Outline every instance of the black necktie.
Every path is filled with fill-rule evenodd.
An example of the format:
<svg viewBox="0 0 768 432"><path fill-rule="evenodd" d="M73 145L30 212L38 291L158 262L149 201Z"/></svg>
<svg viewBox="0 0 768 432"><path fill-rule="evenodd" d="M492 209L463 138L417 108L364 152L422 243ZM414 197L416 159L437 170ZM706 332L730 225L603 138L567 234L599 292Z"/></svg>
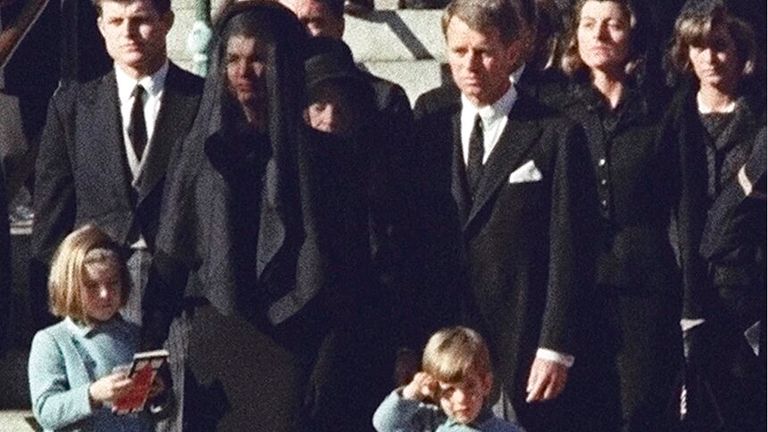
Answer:
<svg viewBox="0 0 768 432"><path fill-rule="evenodd" d="M128 129L128 135L138 160L141 160L145 148L147 143L147 135L146 124L144 116L143 99L145 91L141 85L137 85L133 92L134 100L131 112L130 123Z"/></svg>
<svg viewBox="0 0 768 432"><path fill-rule="evenodd" d="M474 124L469 141L469 153L467 167L467 179L470 192L473 196L476 191L479 181L482 176L483 167L484 143L484 137L482 121L478 114L475 118Z"/></svg>

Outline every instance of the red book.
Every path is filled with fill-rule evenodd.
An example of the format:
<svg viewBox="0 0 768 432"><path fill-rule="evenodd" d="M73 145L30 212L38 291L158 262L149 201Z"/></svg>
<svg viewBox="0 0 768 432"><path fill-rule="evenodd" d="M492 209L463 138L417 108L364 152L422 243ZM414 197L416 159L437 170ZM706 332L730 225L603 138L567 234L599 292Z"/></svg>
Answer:
<svg viewBox="0 0 768 432"><path fill-rule="evenodd" d="M154 380L158 370L168 359L169 354L167 350L154 350L135 354L129 371L128 376L133 379L133 385L128 393L114 402L113 407L114 411L118 414L125 414L143 411Z"/></svg>

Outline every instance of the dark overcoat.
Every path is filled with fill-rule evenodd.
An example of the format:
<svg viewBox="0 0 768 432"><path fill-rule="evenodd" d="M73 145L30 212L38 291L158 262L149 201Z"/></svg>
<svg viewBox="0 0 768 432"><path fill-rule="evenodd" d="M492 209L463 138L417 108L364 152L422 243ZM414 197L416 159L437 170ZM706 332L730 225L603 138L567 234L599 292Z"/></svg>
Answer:
<svg viewBox="0 0 768 432"><path fill-rule="evenodd" d="M488 339L496 364L496 380L510 398L523 425L533 430L558 423L558 417L551 404L525 404L525 385L537 347L578 355L576 338L579 334L583 283L581 260L589 256L585 239L585 177L578 172L585 164L583 136L575 124L522 94L510 112L507 126L486 163L474 200L468 198L460 138L460 101L457 97L447 104L431 105L420 101L430 99L426 94L416 104L418 142L423 148L424 193L426 230L432 239L427 251L429 280L426 289L445 302L460 302L467 323L481 331ZM516 181L514 173L521 169L528 172L524 181ZM450 312L451 304L440 309Z"/></svg>

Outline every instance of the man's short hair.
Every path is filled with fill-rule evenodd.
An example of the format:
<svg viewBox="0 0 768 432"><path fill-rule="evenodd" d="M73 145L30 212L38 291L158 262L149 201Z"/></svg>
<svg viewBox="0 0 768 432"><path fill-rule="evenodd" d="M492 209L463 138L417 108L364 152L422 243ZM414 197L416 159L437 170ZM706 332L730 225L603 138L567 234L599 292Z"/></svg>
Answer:
<svg viewBox="0 0 768 432"><path fill-rule="evenodd" d="M492 368L489 350L485 341L479 333L469 328L461 326L440 329L429 340L424 350L422 362L423 370L439 381L450 383L462 382L469 376L477 373L484 374L492 372Z"/></svg>
<svg viewBox="0 0 768 432"><path fill-rule="evenodd" d="M509 44L519 39L521 35L522 20L518 9L508 0L452 0L445 9L442 18L442 28L445 36L449 22L454 17L458 18L468 25L470 29L480 32L486 32L490 30L497 30L502 42Z"/></svg>
<svg viewBox="0 0 768 432"><path fill-rule="evenodd" d="M150 0L157 12L161 15L165 14L171 10L171 0ZM91 0L96 12L99 17L102 15L102 4L106 1L110 1L120 3L131 3L138 0Z"/></svg>
<svg viewBox="0 0 768 432"><path fill-rule="evenodd" d="M69 317L76 321L83 322L89 321L85 311L80 289L85 282L87 266L103 263L108 263L119 267L121 286L121 306L127 301L131 285L130 278L124 259L121 254L121 249L117 243L99 228L94 225L88 224L74 231L65 238L57 249L52 261L48 285L50 311L54 316L63 317Z"/></svg>

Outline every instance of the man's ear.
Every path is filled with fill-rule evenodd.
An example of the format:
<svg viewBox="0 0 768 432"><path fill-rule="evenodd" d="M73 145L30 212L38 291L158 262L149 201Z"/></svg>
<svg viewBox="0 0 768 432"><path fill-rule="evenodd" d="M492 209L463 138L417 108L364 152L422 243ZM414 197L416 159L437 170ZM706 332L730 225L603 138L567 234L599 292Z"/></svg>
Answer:
<svg viewBox="0 0 768 432"><path fill-rule="evenodd" d="M508 44L506 53L508 61L510 66L514 66L518 65L524 61L522 57L523 56L524 38L520 38L513 41Z"/></svg>
<svg viewBox="0 0 768 432"><path fill-rule="evenodd" d="M169 32L175 20L175 16L172 10L170 10L166 12L161 16L161 21L163 22Z"/></svg>
<svg viewBox="0 0 768 432"><path fill-rule="evenodd" d="M103 18L100 16L98 16L96 20L97 22L97 26L102 37L103 38L105 38L103 24Z"/></svg>
<svg viewBox="0 0 768 432"><path fill-rule="evenodd" d="M487 397L490 393L493 386L493 374L492 372L488 372L486 373L485 373L482 380L483 388L483 393L484 397Z"/></svg>

